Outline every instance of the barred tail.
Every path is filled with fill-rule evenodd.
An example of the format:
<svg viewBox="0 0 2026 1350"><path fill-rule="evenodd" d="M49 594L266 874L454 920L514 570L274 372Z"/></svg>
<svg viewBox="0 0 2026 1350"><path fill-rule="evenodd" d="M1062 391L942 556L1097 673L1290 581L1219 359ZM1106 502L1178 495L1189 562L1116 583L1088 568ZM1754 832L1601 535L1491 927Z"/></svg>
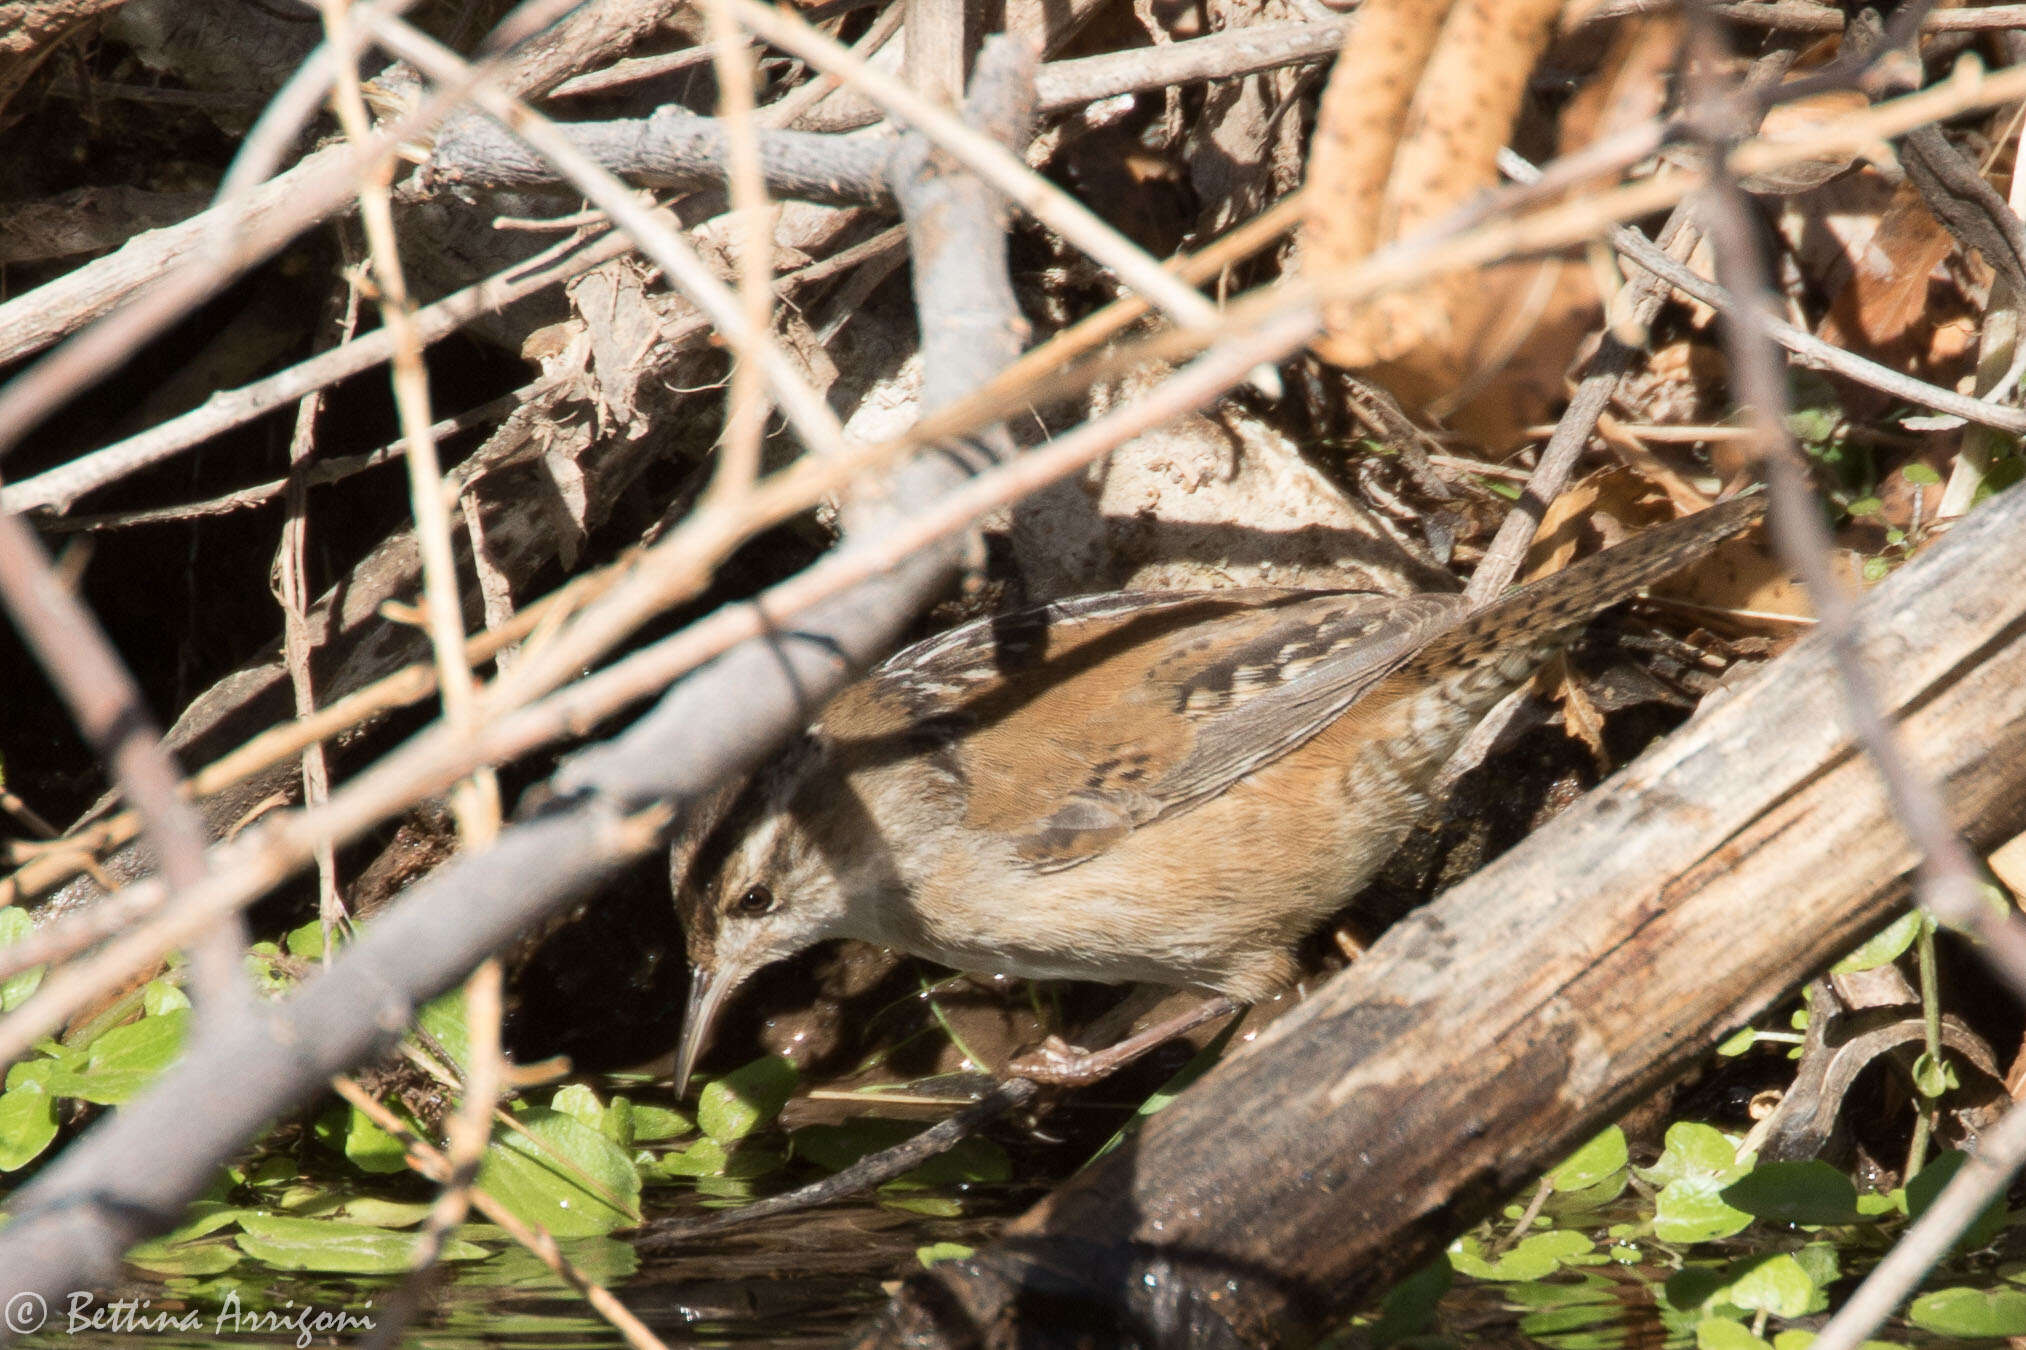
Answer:
<svg viewBox="0 0 2026 1350"><path fill-rule="evenodd" d="M1683 568L1725 539L1750 527L1764 515L1765 498L1756 495L1735 497L1677 521L1642 532L1634 538L1490 602L1426 644L1403 666L1403 672L1432 672L1476 665L1498 652L1551 641L1647 585Z"/></svg>

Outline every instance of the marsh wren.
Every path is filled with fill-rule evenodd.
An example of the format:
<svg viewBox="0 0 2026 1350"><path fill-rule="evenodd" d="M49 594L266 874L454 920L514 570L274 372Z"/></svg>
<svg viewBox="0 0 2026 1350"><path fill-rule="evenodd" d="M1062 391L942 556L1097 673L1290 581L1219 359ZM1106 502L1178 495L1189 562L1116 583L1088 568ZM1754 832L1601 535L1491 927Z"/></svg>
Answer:
<svg viewBox="0 0 2026 1350"><path fill-rule="evenodd" d="M675 886L693 971L676 1075L681 1092L724 999L759 969L829 938L857 938L974 973L1191 986L1251 1003L1286 988L1298 974L1293 949L1344 905L1405 838L1429 805L1427 787L1473 727L1593 616L1749 526L1763 511L1757 497L1734 499L1634 538L1467 613L1460 597L1262 589L1096 595L970 622L901 651L835 697L799 741L756 776L707 839L677 847Z"/></svg>

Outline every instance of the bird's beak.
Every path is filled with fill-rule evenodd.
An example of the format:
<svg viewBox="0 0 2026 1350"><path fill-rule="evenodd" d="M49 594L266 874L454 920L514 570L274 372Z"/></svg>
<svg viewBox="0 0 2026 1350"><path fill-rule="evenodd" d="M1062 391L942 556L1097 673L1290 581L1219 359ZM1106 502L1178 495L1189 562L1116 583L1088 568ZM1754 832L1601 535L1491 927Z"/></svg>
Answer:
<svg viewBox="0 0 2026 1350"><path fill-rule="evenodd" d="M693 964L690 969L690 985L675 1070L675 1083L678 1099L685 1094L696 1061L707 1044L710 1030L725 999L737 985L738 980Z"/></svg>

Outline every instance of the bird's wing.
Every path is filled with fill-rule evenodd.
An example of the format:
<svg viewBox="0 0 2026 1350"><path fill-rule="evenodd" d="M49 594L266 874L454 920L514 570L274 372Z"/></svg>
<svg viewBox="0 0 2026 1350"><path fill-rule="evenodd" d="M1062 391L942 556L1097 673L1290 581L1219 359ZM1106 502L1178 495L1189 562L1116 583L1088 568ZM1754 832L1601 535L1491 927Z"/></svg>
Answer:
<svg viewBox="0 0 2026 1350"><path fill-rule="evenodd" d="M1254 589L1201 593L1118 593L974 621L902 652L826 709L823 729L859 765L918 754L952 786L972 828L1006 840L1037 870L1055 870L1089 860L1149 821L1186 811L1319 734L1395 670L1408 680L1434 678L1494 662L1510 662L1518 679L1575 625L1758 520L1763 503L1739 497L1658 528L1505 596L1466 617L1461 597Z"/></svg>
<svg viewBox="0 0 2026 1350"><path fill-rule="evenodd" d="M961 787L968 824L1005 839L1038 870L1057 870L1097 856L1139 826L1197 805L1319 733L1460 612L1456 597L1251 589L1215 593L1108 594L975 621L898 654L859 687L858 699L825 712L823 733L846 743L855 764L889 755L921 754Z"/></svg>

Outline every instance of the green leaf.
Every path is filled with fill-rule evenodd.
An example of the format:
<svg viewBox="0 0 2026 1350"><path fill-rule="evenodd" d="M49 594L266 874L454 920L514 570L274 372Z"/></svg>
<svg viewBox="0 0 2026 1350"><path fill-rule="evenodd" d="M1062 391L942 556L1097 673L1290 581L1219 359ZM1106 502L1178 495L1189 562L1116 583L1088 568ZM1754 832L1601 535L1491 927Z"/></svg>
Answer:
<svg viewBox="0 0 2026 1350"><path fill-rule="evenodd" d="M417 1245L417 1236L344 1221L248 1214L240 1220L242 1231L235 1240L242 1251L277 1269L352 1274L396 1274L408 1269ZM483 1248L453 1239L445 1243L441 1260L462 1261L481 1259L487 1254Z"/></svg>
<svg viewBox="0 0 2026 1350"><path fill-rule="evenodd" d="M1538 1280L1560 1269L1572 1258L1589 1254L1595 1245L1587 1235L1571 1229L1552 1229L1524 1237L1495 1260L1488 1260L1476 1238L1462 1238L1449 1249L1450 1264L1457 1272L1477 1279L1524 1283Z"/></svg>
<svg viewBox="0 0 2026 1350"><path fill-rule="evenodd" d="M1751 1216L1724 1203L1719 1192L1746 1172L1750 1159L1740 1160L1731 1139L1709 1126L1693 1122L1677 1122L1666 1132L1664 1152L1652 1169L1641 1169L1641 1175L1661 1188L1656 1200L1653 1233L1663 1241L1676 1243L1706 1241L1735 1234L1749 1224Z"/></svg>
<svg viewBox="0 0 2026 1350"><path fill-rule="evenodd" d="M239 1264L242 1254L233 1242L221 1240L185 1243L172 1243L163 1239L140 1243L125 1254L126 1263L161 1275L190 1277L217 1275Z"/></svg>
<svg viewBox="0 0 2026 1350"><path fill-rule="evenodd" d="M372 1196L337 1196L332 1197L338 1202L333 1208L333 1217L343 1217L351 1221L389 1229L406 1229L420 1224L432 1211L434 1203L426 1201L398 1201Z"/></svg>
<svg viewBox="0 0 2026 1350"><path fill-rule="evenodd" d="M1739 1160L1734 1142L1721 1132L1705 1124L1683 1121L1671 1125L1665 1133L1663 1153L1651 1169L1640 1169L1640 1175L1652 1183L1663 1186L1677 1180L1691 1178L1718 1178L1726 1184L1744 1174L1749 1164Z"/></svg>
<svg viewBox="0 0 2026 1350"><path fill-rule="evenodd" d="M1987 1290L1957 1287L1931 1291L1916 1298L1907 1311L1908 1320L1920 1328L1943 1336L1993 1338L2026 1335L2026 1292L2008 1288Z"/></svg>
<svg viewBox="0 0 2026 1350"><path fill-rule="evenodd" d="M1818 1290L1825 1290L1841 1277L1841 1263L1837 1248L1829 1243L1820 1241L1809 1243L1792 1254Z"/></svg>
<svg viewBox="0 0 2026 1350"><path fill-rule="evenodd" d="M483 1281L487 1289L541 1290L577 1299L576 1290L498 1227L484 1223L459 1226L457 1235L495 1252L484 1268ZM608 1237L581 1237L558 1240L560 1253L583 1275L608 1288L623 1284L640 1270L640 1255L625 1241ZM468 1337L449 1336L435 1343L443 1346L468 1345L473 1341L495 1345L582 1345L582 1324L571 1325L565 1331L561 1322L548 1329L551 1334L516 1338L504 1330L501 1306L487 1306ZM449 1332L451 1323L439 1324Z"/></svg>
<svg viewBox="0 0 2026 1350"><path fill-rule="evenodd" d="M1891 561L1884 557L1875 556L1865 559L1861 569L1861 578L1868 583L1876 583L1883 580L1890 572L1892 568Z"/></svg>
<svg viewBox="0 0 2026 1350"><path fill-rule="evenodd" d="M866 1156L893 1147L911 1137L923 1127L916 1123L877 1117L858 1117L835 1125L815 1125L793 1131L789 1137L794 1154L830 1171L838 1171L857 1162Z"/></svg>
<svg viewBox="0 0 2026 1350"><path fill-rule="evenodd" d="M1917 909L1895 920L1852 951L1832 968L1832 973L1841 974L1857 973L1881 966L1895 959L1909 948L1920 933L1924 917Z"/></svg>
<svg viewBox="0 0 2026 1350"><path fill-rule="evenodd" d="M276 960L281 951L274 943L255 943L242 958L243 969L254 985L257 993L265 997L283 996L292 991L295 983L294 977L280 967Z"/></svg>
<svg viewBox="0 0 2026 1350"><path fill-rule="evenodd" d="M1816 1332L1797 1329L1780 1331L1772 1338L1773 1350L1807 1350L1819 1338ZM1905 1350L1904 1346L1896 1342L1876 1340L1866 1340L1860 1343L1859 1350Z"/></svg>
<svg viewBox="0 0 2026 1350"><path fill-rule="evenodd" d="M938 1242L916 1248L917 1261L924 1267L929 1267L941 1261L966 1260L975 1255L975 1248L964 1244L951 1242Z"/></svg>
<svg viewBox="0 0 2026 1350"><path fill-rule="evenodd" d="M530 1138L517 1131L505 1131L487 1148L479 1170L478 1183L523 1221L540 1225L556 1236L602 1235L620 1227L639 1223L640 1178L627 1155L601 1133L568 1115L546 1108L533 1108L516 1118ZM580 1173L617 1200L619 1208L578 1179Z"/></svg>
<svg viewBox="0 0 2026 1350"><path fill-rule="evenodd" d="M1423 1333L1432 1326L1438 1304L1453 1284L1453 1269L1446 1260L1438 1259L1403 1279L1388 1292L1381 1304L1379 1314L1370 1329L1371 1344L1381 1350Z"/></svg>
<svg viewBox="0 0 2026 1350"><path fill-rule="evenodd" d="M614 1095L608 1103L596 1125L604 1135L623 1150L630 1150L636 1142L634 1118L635 1108L631 1100L622 1095Z"/></svg>
<svg viewBox="0 0 2026 1350"><path fill-rule="evenodd" d="M1916 1058L1911 1075L1918 1091L1925 1097L1933 1100L1960 1086L1955 1070L1948 1061L1938 1059L1924 1052Z"/></svg>
<svg viewBox="0 0 2026 1350"><path fill-rule="evenodd" d="M461 1075L470 1061L469 1031L462 988L440 996L424 1005L417 1013L415 1023L452 1061L451 1067Z"/></svg>
<svg viewBox="0 0 2026 1350"><path fill-rule="evenodd" d="M17 973L0 984L0 1011L12 1011L37 990L47 967L39 965ZM19 906L10 905L0 909L0 947L10 946L21 941L36 930L32 918Z"/></svg>
<svg viewBox="0 0 2026 1350"><path fill-rule="evenodd" d="M649 1155L644 1165L656 1176L668 1179L691 1178L702 1180L744 1182L777 1170L787 1162L786 1155L780 1151L747 1143L729 1145L706 1136L697 1140L685 1149L653 1158Z"/></svg>
<svg viewBox="0 0 2026 1350"><path fill-rule="evenodd" d="M722 1175L726 1169L729 1157L727 1146L716 1139L705 1137L698 1140L682 1151L665 1155L655 1163L657 1173L670 1177L705 1177Z"/></svg>
<svg viewBox="0 0 2026 1350"><path fill-rule="evenodd" d="M699 1097L697 1120L705 1134L724 1143L743 1138L773 1120L794 1089L798 1075L792 1063L780 1057L766 1055L706 1085Z"/></svg>
<svg viewBox="0 0 2026 1350"><path fill-rule="evenodd" d="M1593 1187L1627 1165L1629 1154L1626 1139L1621 1129L1614 1124L1590 1140L1547 1175L1555 1192L1571 1192Z"/></svg>
<svg viewBox="0 0 2026 1350"><path fill-rule="evenodd" d="M883 1189L899 1189L913 1187L941 1187L973 1183L990 1183L1010 1181L1013 1175L1012 1163L1002 1147L990 1139L974 1136L962 1140L955 1146L925 1161L901 1176L884 1184Z"/></svg>
<svg viewBox="0 0 2026 1350"><path fill-rule="evenodd" d="M295 1183L299 1174L299 1169L291 1157L280 1155L271 1155L258 1160L245 1174L243 1185L265 1187L289 1186Z"/></svg>
<svg viewBox="0 0 2026 1350"><path fill-rule="evenodd" d="M1768 1342L1752 1334L1750 1330L1739 1322L1720 1318L1710 1318L1699 1322L1696 1327L1696 1350L1772 1350Z"/></svg>
<svg viewBox="0 0 2026 1350"><path fill-rule="evenodd" d="M59 1061L46 1058L38 1058L19 1062L11 1066L5 1074L4 1086L9 1089L31 1082L46 1087L48 1080L61 1066Z"/></svg>
<svg viewBox="0 0 2026 1350"><path fill-rule="evenodd" d="M1756 1043L1758 1036L1757 1030L1747 1025L1722 1040L1716 1048L1718 1055L1725 1057L1735 1057L1748 1051Z"/></svg>
<svg viewBox="0 0 2026 1350"><path fill-rule="evenodd" d="M1669 1243L1690 1243L1711 1241L1738 1233L1750 1224L1752 1216L1723 1202L1720 1195L1721 1184L1710 1178L1684 1178L1664 1186L1656 1198L1653 1228L1656 1237Z"/></svg>
<svg viewBox="0 0 2026 1350"><path fill-rule="evenodd" d="M588 1085L572 1084L556 1090L550 1102L551 1109L570 1116L593 1129L602 1129L606 1109Z"/></svg>
<svg viewBox="0 0 2026 1350"><path fill-rule="evenodd" d="M917 1194L882 1195L879 1200L883 1207L933 1218L960 1218L963 1213L961 1202L951 1197Z"/></svg>
<svg viewBox="0 0 2026 1350"><path fill-rule="evenodd" d="M248 1215L258 1215L265 1212L259 1209L230 1204L217 1200L201 1200L192 1203L186 1211L183 1222L155 1241L167 1243L185 1242L209 1235L238 1222Z"/></svg>
<svg viewBox="0 0 2026 1350"><path fill-rule="evenodd" d="M1508 1286L1499 1291L1501 1299L1522 1308L1560 1308L1586 1305L1604 1307L1616 1306L1622 1309L1622 1298L1614 1296L1614 1291L1623 1286L1578 1271L1575 1279L1567 1282L1519 1284Z"/></svg>
<svg viewBox="0 0 2026 1350"><path fill-rule="evenodd" d="M11 1172L23 1167L40 1155L54 1139L58 1125L55 1101L44 1084L30 1077L0 1093L0 1171Z"/></svg>
<svg viewBox="0 0 2026 1350"><path fill-rule="evenodd" d="M76 1069L59 1069L46 1080L51 1095L80 1099L100 1104L117 1104L129 1100L148 1085L177 1057L190 1015L187 1009L150 1017L107 1031L92 1042L85 1063Z"/></svg>
<svg viewBox="0 0 2026 1350"><path fill-rule="evenodd" d="M146 1016L156 1016L191 1007L190 1001L181 988L169 980L159 978L149 981L143 990L143 1009Z"/></svg>
<svg viewBox="0 0 2026 1350"><path fill-rule="evenodd" d="M1527 1314L1517 1325L1521 1335L1538 1342L1567 1347L1615 1346L1623 1343L1625 1314L1622 1308L1615 1308L1606 1304L1590 1303L1551 1308Z"/></svg>
<svg viewBox="0 0 2026 1350"><path fill-rule="evenodd" d="M682 1111L655 1104L633 1103L633 1136L636 1143L656 1142L689 1134L695 1129L694 1119Z"/></svg>
<svg viewBox="0 0 2026 1350"><path fill-rule="evenodd" d="M1876 515L1882 510L1882 502L1874 495L1851 501L1846 508L1847 513L1853 517L1861 518Z"/></svg>
<svg viewBox="0 0 2026 1350"><path fill-rule="evenodd" d="M1756 1312L1761 1311L1784 1318L1798 1317L1808 1312L1818 1293L1815 1283L1794 1257L1783 1253L1756 1261L1728 1287L1723 1296L1724 1300L1737 1307Z"/></svg>
<svg viewBox="0 0 2026 1350"><path fill-rule="evenodd" d="M323 925L320 918L304 924L288 932L284 939L285 947L290 954L304 960L320 961L324 955L325 949Z"/></svg>
<svg viewBox="0 0 2026 1350"><path fill-rule="evenodd" d="M338 1103L319 1116L314 1127L315 1137L328 1148L342 1153L362 1171L374 1174L391 1174L407 1170L405 1145L353 1105Z"/></svg>
<svg viewBox="0 0 2026 1350"><path fill-rule="evenodd" d="M1856 1187L1844 1173L1819 1159L1799 1162L1771 1162L1758 1165L1752 1171L1721 1191L1722 1202L1758 1218L1785 1223L1822 1225L1858 1222Z"/></svg>
<svg viewBox="0 0 2026 1350"><path fill-rule="evenodd" d="M1812 446L1828 440L1835 432L1842 417L1834 406L1796 408L1787 415L1789 429L1796 439Z"/></svg>
<svg viewBox="0 0 2026 1350"><path fill-rule="evenodd" d="M1574 1191L1556 1192L1543 1207L1543 1212L1557 1217L1580 1215L1600 1208L1611 1203L1624 1193L1629 1183L1630 1168L1622 1168L1610 1174L1593 1186Z"/></svg>
<svg viewBox="0 0 2026 1350"><path fill-rule="evenodd" d="M1773 1337L1773 1350L1806 1350L1815 1343L1816 1335L1813 1331L1781 1331ZM1907 1350L1897 1341L1859 1341L1856 1350Z"/></svg>
<svg viewBox="0 0 2026 1350"><path fill-rule="evenodd" d="M1943 1188L1969 1159L1961 1150L1951 1150L1937 1156L1903 1187L1908 1216L1916 1221L1923 1216ZM1993 1240L2005 1225L2005 1198L2001 1192L1980 1214L1950 1249L1954 1253L1969 1252L1986 1245Z"/></svg>
<svg viewBox="0 0 2026 1350"><path fill-rule="evenodd" d="M1942 481L1939 472L1926 463L1916 461L1903 466L1899 472L1907 482L1918 485L1927 486L1938 484Z"/></svg>
<svg viewBox="0 0 2026 1350"><path fill-rule="evenodd" d="M1704 1311L1715 1303L1726 1282L1726 1274L1713 1263L1691 1262L1667 1277L1660 1290L1666 1308L1682 1312Z"/></svg>

